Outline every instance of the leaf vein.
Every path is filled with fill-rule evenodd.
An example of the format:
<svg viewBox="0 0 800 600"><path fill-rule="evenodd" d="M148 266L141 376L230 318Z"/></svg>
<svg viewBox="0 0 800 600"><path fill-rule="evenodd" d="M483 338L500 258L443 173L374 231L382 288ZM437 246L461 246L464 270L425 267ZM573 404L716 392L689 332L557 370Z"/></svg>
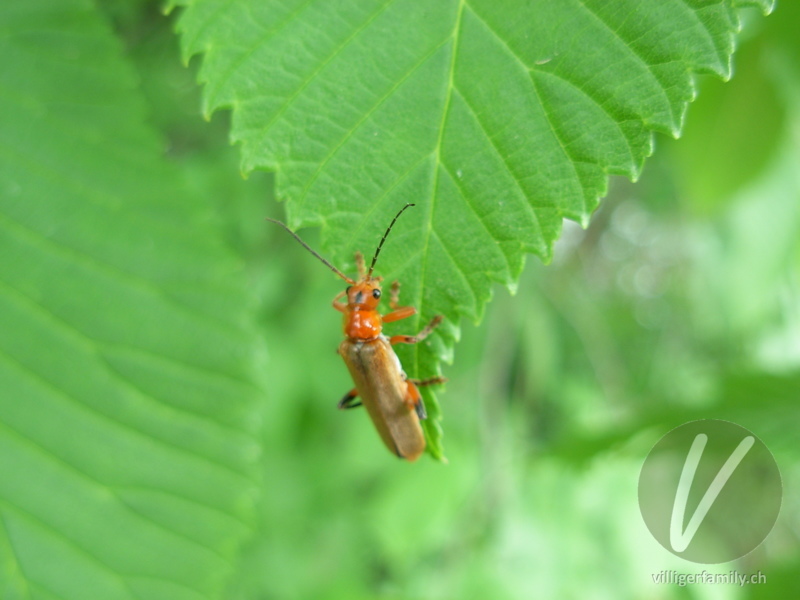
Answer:
<svg viewBox="0 0 800 600"><path fill-rule="evenodd" d="M232 5L235 0L227 0L221 4L207 16L203 22L197 29L192 39L187 41L186 46L188 48L192 48L196 46L197 42L205 32L217 19L220 15Z"/></svg>
<svg viewBox="0 0 800 600"><path fill-rule="evenodd" d="M422 259L420 284L416 306L423 306L424 293L427 276L427 269L430 246L430 240L433 233L433 220L434 210L438 193L439 173L441 166L441 152L445 128L450 107L458 49L464 9L467 0L459 0L457 11L452 32L446 41L452 41L452 48L449 67L446 95L442 110L442 116L440 121L438 138L435 146L434 179L427 219L427 233L421 253ZM420 372L419 358L421 353L415 344L412 348L415 374ZM415 325L419 326L421 311L415 316Z"/></svg>
<svg viewBox="0 0 800 600"><path fill-rule="evenodd" d="M536 86L531 70L525 62L491 26L482 16L472 9L470 10L478 19L495 37L501 44L505 50L525 71L532 83L532 88L538 99L549 127L555 139L558 143L562 150L564 157L574 173L578 185L581 189L581 195L584 206L584 212L586 212L587 201L583 192L581 183L574 160L567 149L560 135L556 129L555 124L545 105L543 99ZM560 214L562 209L557 209Z"/></svg>
<svg viewBox="0 0 800 600"><path fill-rule="evenodd" d="M120 343L114 343L95 339L90 337L85 333L31 298L8 284L0 280L0 288L5 288L7 292L11 292L18 301L25 306L33 313L45 319L50 325L54 325L83 344L88 350L97 354L97 348L107 347L112 348L121 348L135 352L185 368L212 374L221 379L240 385L246 383L224 372L216 371L207 366L202 366L184 362L170 356L157 354L150 350Z"/></svg>
<svg viewBox="0 0 800 600"><path fill-rule="evenodd" d="M225 557L221 556L217 550L210 548L163 524L149 517L131 509L125 501L120 498L113 487L102 483L68 461L63 459L26 435L18 431L7 423L0 421L0 430L5 429L7 434L18 439L34 451L45 461L68 470L91 487L113 498L124 510L128 511L132 519L146 522L152 525L157 529L171 536L178 538L226 563L231 562ZM61 539L68 540L78 547L77 543L53 525L48 524L39 516L28 513L33 518L55 531ZM0 503L9 502L8 497L1 497ZM180 497L167 491L159 490L165 494ZM96 557L99 563L100 558Z"/></svg>
<svg viewBox="0 0 800 600"><path fill-rule="evenodd" d="M591 101L607 115L620 134L627 147L631 162L635 163L635 154L633 146L630 140L623 130L620 121L610 111L606 105L605 101L601 102L580 86L554 71L539 70L534 68L531 71L531 77L540 76L551 76L556 79L562 81L578 91Z"/></svg>
<svg viewBox="0 0 800 600"><path fill-rule="evenodd" d="M151 281L133 273L124 271L117 266L102 261L90 254L72 247L51 237L46 236L11 217L6 213L0 212L0 226L4 226L10 233L12 229L16 234L35 246L50 254L63 257L68 261L80 264L93 272L102 274L144 292L159 298L167 304L201 320L212 322L221 329L230 330L230 323L215 315L201 313L185 305L178 303L161 288L155 285Z"/></svg>
<svg viewBox="0 0 800 600"><path fill-rule="evenodd" d="M456 257L459 253L454 253L447 245L441 236L437 232L433 231L432 234L439 242L446 255L455 268L455 270L459 275L465 288L469 290L472 296L474 304L479 305L477 295L466 275L467 271Z"/></svg>
<svg viewBox="0 0 800 600"><path fill-rule="evenodd" d="M2 534L4 541L4 545L8 548L11 557L9 561L20 575L19 579L24 587L25 598L32 598L29 577L25 572L18 555L12 543L5 517L0 510L0 534Z"/></svg>
<svg viewBox="0 0 800 600"><path fill-rule="evenodd" d="M261 46L269 41L276 34L291 23L294 19L310 5L317 0L307 0L287 15L285 19L281 21L274 27L268 30L224 71L222 73L218 80L215 91L209 94L207 104L212 107L216 105L216 99L220 92L237 69L253 55Z"/></svg>
<svg viewBox="0 0 800 600"><path fill-rule="evenodd" d="M444 41L437 45L417 62L401 77L391 87L387 92L376 101L348 131L342 138L330 151L321 162L310 178L308 182L301 191L296 202L298 211L303 205L308 195L310 189L324 170L328 163L338 152L345 144L374 113L420 68L449 40L445 39Z"/></svg>
<svg viewBox="0 0 800 600"><path fill-rule="evenodd" d="M433 153L431 152L416 161L400 175L394 179L392 183L388 186L384 192L377 200L373 202L369 209L364 213L359 215L360 217L359 223L351 233L351 239L358 239L358 236L367 224L369 219L382 204L385 199L398 187L426 160L431 157Z"/></svg>
<svg viewBox="0 0 800 600"><path fill-rule="evenodd" d="M652 66L628 40L624 39L608 22L601 17L599 13L592 8L583 0L576 0L577 3L584 8L585 12L590 15L617 39L618 39L636 61L642 65L658 84L657 88L669 108L671 117L674 122L675 116L672 112L672 106L668 95L665 88L660 79L656 74Z"/></svg>
<svg viewBox="0 0 800 600"><path fill-rule="evenodd" d="M568 148L557 129L554 120L546 103L537 86L533 72L529 72L529 76L540 105L552 132L555 138L562 150L566 162L571 168L574 175L574 179L580 189L580 194L583 206L583 215L588 214L588 203L576 165L581 162L574 158ZM561 208L558 212L561 213Z"/></svg>
<svg viewBox="0 0 800 600"><path fill-rule="evenodd" d="M716 44L711 33L699 15L700 9L709 8L710 5L698 8L693 6L686 0L680 0L682 4L684 4L702 31L711 47L713 47L720 64L724 66L728 64L728 70L730 63L730 57L723 52L725 51Z"/></svg>
<svg viewBox="0 0 800 600"><path fill-rule="evenodd" d="M207 456L201 455L176 445L168 443L154 437L87 404L75 395L64 390L41 374L20 361L12 357L4 351L0 351L0 360L4 359L7 364L46 390L50 397L66 402L67 406L74 406L86 414L92 415L109 425L128 432L133 438L196 460L208 463L237 480L248 482L247 477L228 466Z"/></svg>
<svg viewBox="0 0 800 600"><path fill-rule="evenodd" d="M111 575L114 580L118 582L131 598L138 598L131 587L128 581L118 572L109 565L104 562L97 556L88 550L54 526L48 523L40 516L34 514L5 498L0 498L0 505L4 505L7 509L34 523L51 534L55 538L60 540L93 563L103 571ZM0 423L0 428L7 427L4 423Z"/></svg>
<svg viewBox="0 0 800 600"><path fill-rule="evenodd" d="M463 203L476 218L479 223L491 242L499 243L498 238L491 232L484 219L477 211L462 187L462 183L454 176L451 169L447 167L446 163L442 161L442 166L445 172L458 190L458 196L462 199ZM500 252L508 269L511 269L510 261L501 244L500 246Z"/></svg>
<svg viewBox="0 0 800 600"><path fill-rule="evenodd" d="M366 29L384 12L393 4L395 0L390 0L379 6L378 10L370 14L367 20L359 26L331 53L321 61L317 67L283 103L276 112L274 116L262 127L259 130L258 135L265 137L269 130L286 111L294 101L339 54L360 34Z"/></svg>
<svg viewBox="0 0 800 600"><path fill-rule="evenodd" d="M538 216L535 211L530 199L521 185L521 178L518 177L507 158L500 150L494 139L489 133L487 128L480 118L477 112L463 93L459 90L458 86L454 86L454 90L464 102L465 105L473 116L481 131L491 147L503 163L504 166L514 182L516 187L524 199L522 204L530 215L541 237L543 237L543 234ZM473 207L473 212L477 213ZM452 172L450 174L452 179Z"/></svg>

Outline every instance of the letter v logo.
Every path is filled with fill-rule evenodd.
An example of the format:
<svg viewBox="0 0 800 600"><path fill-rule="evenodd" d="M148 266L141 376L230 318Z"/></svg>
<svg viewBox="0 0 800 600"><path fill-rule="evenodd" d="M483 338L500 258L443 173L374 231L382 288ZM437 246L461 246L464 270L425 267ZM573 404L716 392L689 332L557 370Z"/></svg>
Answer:
<svg viewBox="0 0 800 600"><path fill-rule="evenodd" d="M754 433L729 421L706 419L682 424L668 432L653 446L644 461L639 475L638 492L639 506L644 523L657 542L669 552L685 560L702 564L717 564L735 560L756 548L768 535L779 515L783 491L779 468L769 449Z"/></svg>
<svg viewBox="0 0 800 600"><path fill-rule="evenodd" d="M691 542L700 526L723 488L745 456L752 447L755 441L754 436L747 436L742 440L719 471L702 498L684 531L682 530L688 498L694 477L708 439L706 434L698 434L693 441L682 470L674 501L669 533L670 543L675 552L684 552Z"/></svg>

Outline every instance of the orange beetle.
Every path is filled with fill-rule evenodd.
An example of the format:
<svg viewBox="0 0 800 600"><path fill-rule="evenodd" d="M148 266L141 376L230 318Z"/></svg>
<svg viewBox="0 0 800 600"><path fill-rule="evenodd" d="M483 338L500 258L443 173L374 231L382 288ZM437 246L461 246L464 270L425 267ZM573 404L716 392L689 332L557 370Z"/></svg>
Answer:
<svg viewBox="0 0 800 600"><path fill-rule="evenodd" d="M350 285L333 299L333 307L343 313L343 328L345 336L337 351L343 358L356 386L342 398L338 405L341 410L363 405L367 410L383 442L397 456L412 461L417 459L425 449L425 438L419 422L427 417L418 387L445 382L443 377L435 377L423 381L408 379L391 345L399 343L413 344L424 340L443 319L437 315L417 336L397 335L388 338L382 334L382 324L407 318L417 313L415 307L399 307L399 284L395 280L390 289L390 312L384 315L377 312L381 294L380 277L372 277L377 258L390 231L401 214L415 204L407 204L396 215L387 229L376 250L368 271L360 253L355 254L359 277L358 281L349 278L308 246L299 236L280 221L266 219L283 227L305 248ZM347 302L339 302L345 296ZM361 402L354 401L360 396Z"/></svg>

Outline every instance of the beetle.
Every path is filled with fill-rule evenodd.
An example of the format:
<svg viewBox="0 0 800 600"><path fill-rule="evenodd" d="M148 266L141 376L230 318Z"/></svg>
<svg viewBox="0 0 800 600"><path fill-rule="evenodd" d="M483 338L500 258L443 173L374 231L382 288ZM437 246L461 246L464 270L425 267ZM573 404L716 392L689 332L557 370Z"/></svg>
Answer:
<svg viewBox="0 0 800 600"><path fill-rule="evenodd" d="M410 317L417 313L415 307L399 305L399 284L396 280L390 287L389 312L381 316L378 307L382 294L381 277L372 277L374 268L384 243L397 220L405 210L416 205L408 203L397 213L379 243L367 271L362 253L355 254L359 280L352 280L312 249L284 223L273 219L268 220L281 226L295 238L301 245L347 283L348 287L334 298L332 307L343 314L343 330L345 338L336 350L346 364L355 385L338 403L339 409L348 409L363 405L386 447L399 457L413 462L424 452L426 444L420 421L426 418L425 408L418 387L446 382L444 377L435 377L421 381L408 378L392 346L399 343L414 344L422 341L441 323L443 316L437 315L416 335L395 335L387 338L382 332L382 325Z"/></svg>

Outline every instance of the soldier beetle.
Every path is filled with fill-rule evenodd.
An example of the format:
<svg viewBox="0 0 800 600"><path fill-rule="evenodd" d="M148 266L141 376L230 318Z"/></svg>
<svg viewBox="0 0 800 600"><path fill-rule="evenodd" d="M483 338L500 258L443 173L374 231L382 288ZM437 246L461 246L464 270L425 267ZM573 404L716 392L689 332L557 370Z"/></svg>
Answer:
<svg viewBox="0 0 800 600"><path fill-rule="evenodd" d="M359 280L352 280L313 250L294 232L282 222L272 219L268 220L281 226L288 232L308 251L346 282L349 286L334 298L332 307L343 314L343 329L345 337L337 351L343 358L355 385L338 403L338 409L348 409L364 405L385 446L398 457L413 461L421 455L427 444L419 421L426 418L425 408L418 387L446 382L442 376L421 380L408 379L392 346L399 343L412 344L423 341L442 320L442 316L437 316L415 336L397 335L386 337L382 332L382 325L410 317L417 313L414 307L399 305L399 283L395 280L390 289L389 313L382 315L378 312L382 278L372 276L375 265L384 243L400 215L415 204L406 204L395 216L379 243L367 271L362 253L355 254Z"/></svg>

